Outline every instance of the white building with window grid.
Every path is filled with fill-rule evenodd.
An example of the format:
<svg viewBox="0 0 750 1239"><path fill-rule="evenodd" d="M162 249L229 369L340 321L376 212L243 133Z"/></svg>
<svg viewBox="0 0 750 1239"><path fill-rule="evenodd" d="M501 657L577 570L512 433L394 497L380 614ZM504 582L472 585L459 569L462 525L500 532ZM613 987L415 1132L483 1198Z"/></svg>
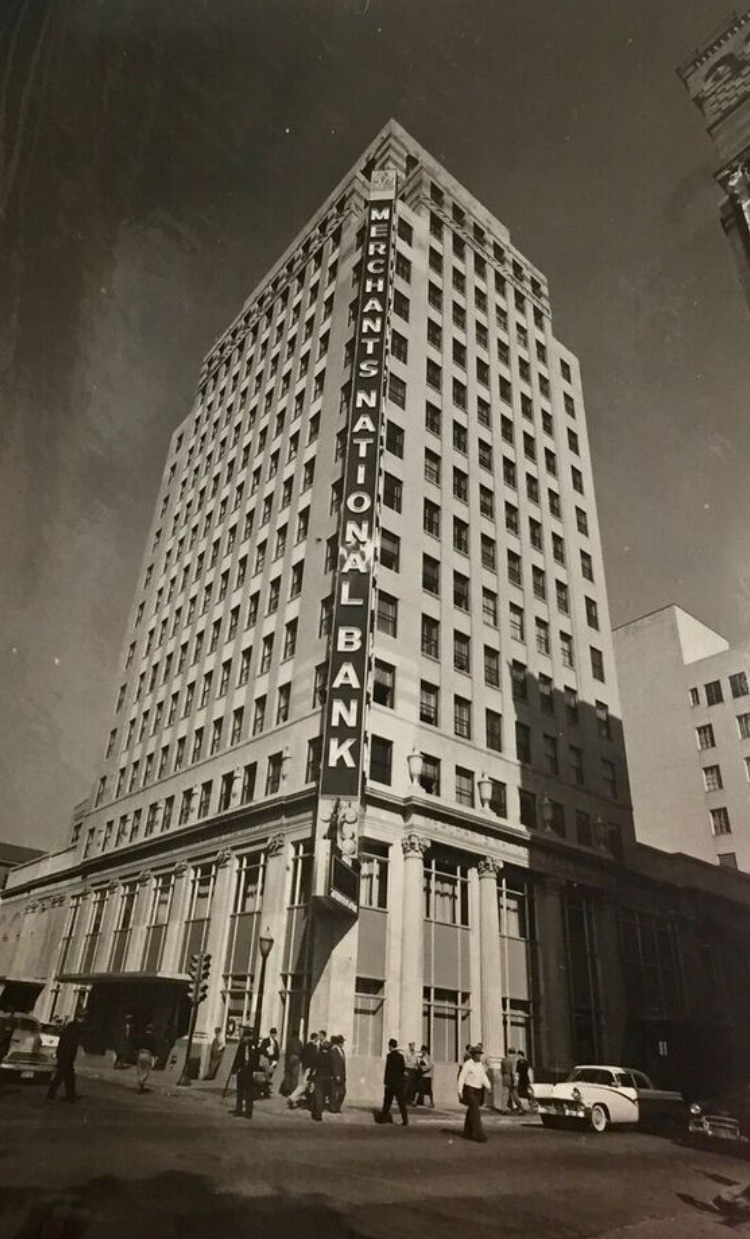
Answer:
<svg viewBox="0 0 750 1239"><path fill-rule="evenodd" d="M387 1038L429 1044L450 1094L465 1043L482 1040L492 1060L511 1046L525 1049L538 1069L562 1070L575 1060L620 1059L626 1042L651 1056L658 1033L639 1024L651 936L661 942L659 976L671 970L680 934L678 910L658 938L663 874L634 843L604 574L578 361L554 336L545 279L513 245L506 229L397 124L389 123L284 253L205 360L193 409L174 433L128 622L108 736L90 804L64 850L15 871L0 910L0 975L20 981L45 1018L86 1004L90 1053L116 1046L125 1016L155 1024L168 1045L185 1033L187 967L193 953L211 955L209 993L199 1013L197 1047L203 1054L217 1025L232 1039L258 1012L286 1038L320 1027L347 1037L351 1088L376 1092ZM651 1018L679 1022L685 1044L696 1043L692 1019L711 1006L687 982L650 989ZM272 941L260 995L259 937ZM740 904L746 889L737 874L729 880Z"/></svg>
<svg viewBox="0 0 750 1239"><path fill-rule="evenodd" d="M673 604L620 627L614 633L618 672L622 690L623 716L637 837L643 842L668 851L684 852L706 861L750 872L750 654L746 648L733 647L721 636Z"/></svg>

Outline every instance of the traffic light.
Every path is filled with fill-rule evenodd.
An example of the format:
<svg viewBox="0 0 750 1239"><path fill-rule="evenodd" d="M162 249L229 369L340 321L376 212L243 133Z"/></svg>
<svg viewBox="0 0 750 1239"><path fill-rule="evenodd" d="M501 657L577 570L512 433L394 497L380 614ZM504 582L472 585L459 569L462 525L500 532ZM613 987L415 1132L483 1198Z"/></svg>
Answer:
<svg viewBox="0 0 750 1239"><path fill-rule="evenodd" d="M206 998L208 990L208 982L211 966L211 953L196 952L191 954L188 966L188 971L192 986L192 1002L197 1006Z"/></svg>
<svg viewBox="0 0 750 1239"><path fill-rule="evenodd" d="M201 965L202 954L198 952L195 952L191 954L188 966L188 972L191 980L195 981L198 977Z"/></svg>

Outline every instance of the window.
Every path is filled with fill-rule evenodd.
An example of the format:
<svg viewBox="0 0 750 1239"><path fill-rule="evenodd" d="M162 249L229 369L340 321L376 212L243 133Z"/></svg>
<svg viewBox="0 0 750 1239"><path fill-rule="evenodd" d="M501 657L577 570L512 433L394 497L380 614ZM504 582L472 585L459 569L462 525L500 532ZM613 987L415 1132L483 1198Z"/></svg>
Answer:
<svg viewBox="0 0 750 1239"><path fill-rule="evenodd" d="M471 739L471 702L459 696L454 696L454 734L460 738Z"/></svg>
<svg viewBox="0 0 750 1239"><path fill-rule="evenodd" d="M429 658L439 659L439 643L440 625L438 621L427 615L423 614L421 618L421 652Z"/></svg>
<svg viewBox="0 0 750 1239"><path fill-rule="evenodd" d="M740 738L745 739L750 739L750 713L745 713L737 716L737 721Z"/></svg>
<svg viewBox="0 0 750 1239"><path fill-rule="evenodd" d="M517 473L515 463L507 457L503 457L503 479L506 485L516 489L517 481Z"/></svg>
<svg viewBox="0 0 750 1239"><path fill-rule="evenodd" d="M252 732L254 736L260 734L263 730L265 722L265 716L266 698L264 694L256 698L254 710Z"/></svg>
<svg viewBox="0 0 750 1239"><path fill-rule="evenodd" d="M518 508L506 501L505 506L505 525L507 530L518 537L520 529Z"/></svg>
<svg viewBox="0 0 750 1239"><path fill-rule="evenodd" d="M492 687L500 688L500 659L499 652L491 647L484 645L484 675L485 683Z"/></svg>
<svg viewBox="0 0 750 1239"><path fill-rule="evenodd" d="M467 523L458 517L453 517L453 546L456 551L465 555L469 555L469 527Z"/></svg>
<svg viewBox="0 0 750 1239"><path fill-rule="evenodd" d="M593 647L590 647L591 667L593 678L603 683L605 679L604 673L603 656L601 651Z"/></svg>
<svg viewBox="0 0 750 1239"><path fill-rule="evenodd" d="M541 673L538 678L538 684L541 709L544 714L553 715L555 711L553 686L551 678Z"/></svg>
<svg viewBox="0 0 750 1239"><path fill-rule="evenodd" d="M265 795L276 795L280 790L282 778L283 760L283 753L277 753L270 755L268 759Z"/></svg>
<svg viewBox="0 0 750 1239"><path fill-rule="evenodd" d="M394 357L398 360L406 364L408 360L408 343L406 338L396 330L391 332L391 350Z"/></svg>
<svg viewBox="0 0 750 1239"><path fill-rule="evenodd" d="M704 787L706 791L715 791L723 789L723 783L721 773L720 765L710 765L702 768Z"/></svg>
<svg viewBox="0 0 750 1239"><path fill-rule="evenodd" d="M560 644L561 661L563 666L570 668L574 668L574 659L573 640L571 635L565 632L560 632L559 636ZM603 679L603 674L599 677L594 677Z"/></svg>
<svg viewBox="0 0 750 1239"><path fill-rule="evenodd" d="M398 600L379 590L377 602L377 617L376 622L378 630L396 638L398 629Z"/></svg>
<svg viewBox="0 0 750 1239"><path fill-rule="evenodd" d="M372 692L373 702L392 709L395 707L395 667L379 659L375 659Z"/></svg>
<svg viewBox="0 0 750 1239"><path fill-rule="evenodd" d="M392 776L392 742L376 735L372 735L370 741L370 762L369 777L372 781L390 786Z"/></svg>
<svg viewBox="0 0 750 1239"><path fill-rule="evenodd" d="M601 758L601 767L602 777L606 793L612 799L617 799L617 793L616 770L614 762L608 759Z"/></svg>
<svg viewBox="0 0 750 1239"><path fill-rule="evenodd" d="M463 471L454 467L453 472L453 494L455 498L464 503L468 503L468 475Z"/></svg>
<svg viewBox="0 0 750 1239"><path fill-rule="evenodd" d="M534 596L542 601L546 600L546 577L543 569L536 566L532 566L532 585Z"/></svg>
<svg viewBox="0 0 750 1239"><path fill-rule="evenodd" d="M516 720L515 727L516 753L517 760L524 764L531 764L531 730L529 726Z"/></svg>
<svg viewBox="0 0 750 1239"><path fill-rule="evenodd" d="M522 578L521 559L520 555L510 549L507 553L507 575L510 583L520 586L522 585Z"/></svg>
<svg viewBox="0 0 750 1239"><path fill-rule="evenodd" d="M495 571L496 567L496 541L487 535L481 534L481 558L482 566L490 571Z"/></svg>
<svg viewBox="0 0 750 1239"><path fill-rule="evenodd" d="M481 515L491 520L494 520L494 493L490 488L480 485L479 490L479 506Z"/></svg>
<svg viewBox="0 0 750 1239"><path fill-rule="evenodd" d="M460 422L453 420L453 432L452 436L454 449L462 454L466 455L468 451L468 433L466 428Z"/></svg>
<svg viewBox="0 0 750 1239"><path fill-rule="evenodd" d="M510 604L510 625L511 637L519 641L525 641L525 630L524 613L523 609L513 604Z"/></svg>
<svg viewBox="0 0 750 1239"><path fill-rule="evenodd" d="M457 572L453 572L453 602L455 607L468 612L470 608L470 583L469 578Z"/></svg>
<svg viewBox="0 0 750 1239"><path fill-rule="evenodd" d="M552 543L553 557L555 561L561 564L565 564L565 548L563 538L559 535L552 533Z"/></svg>
<svg viewBox="0 0 750 1239"><path fill-rule="evenodd" d="M381 529L380 536L380 552L379 561L382 566L395 572L399 572L400 566L400 538L396 535L385 529Z"/></svg>
<svg viewBox="0 0 750 1239"><path fill-rule="evenodd" d="M428 499L424 499L423 504L423 530L435 538L440 538L440 518L441 510L438 504L434 503Z"/></svg>
<svg viewBox="0 0 750 1239"><path fill-rule="evenodd" d="M731 833L731 826L728 811L725 806L710 810L710 817L713 834L717 836L725 835Z"/></svg>
<svg viewBox="0 0 750 1239"><path fill-rule="evenodd" d="M599 626L598 613L598 609L596 601L586 596L585 603L586 615L588 626L594 629L598 630Z"/></svg>
<svg viewBox="0 0 750 1239"><path fill-rule="evenodd" d="M497 594L489 589L483 588L482 593L482 611L484 622L495 628L498 626L498 603Z"/></svg>
<svg viewBox="0 0 750 1239"><path fill-rule="evenodd" d="M493 751L502 752L503 742L502 717L498 712L488 709L485 712L485 725L486 747Z"/></svg>
<svg viewBox="0 0 750 1239"><path fill-rule="evenodd" d="M717 854L718 862L721 866L734 869L738 868L736 853L730 852Z"/></svg>
<svg viewBox="0 0 750 1239"><path fill-rule="evenodd" d="M595 705L595 709L598 733L603 738L608 740L611 739L611 726L609 710L607 704L596 700Z"/></svg>
<svg viewBox="0 0 750 1239"><path fill-rule="evenodd" d="M426 405L425 418L425 425L428 432L438 437L441 435L441 410L436 406L428 402ZM438 460L438 473L439 471L439 457Z"/></svg>
<svg viewBox="0 0 750 1239"><path fill-rule="evenodd" d="M705 696L707 705L712 706L723 702L723 694L721 682L717 680L704 685Z"/></svg>
<svg viewBox="0 0 750 1239"><path fill-rule="evenodd" d="M479 464L481 468L492 471L493 465L493 458L491 445L480 439L478 442L478 454Z"/></svg>
<svg viewBox="0 0 750 1239"><path fill-rule="evenodd" d="M470 673L470 638L466 635L458 631L454 631L454 668L458 671L464 673Z"/></svg>
<svg viewBox="0 0 750 1239"><path fill-rule="evenodd" d="M424 753L422 754L423 762L422 773L419 780L421 787L429 794L439 796L441 783L440 775L441 771L441 764L439 759Z"/></svg>
<svg viewBox="0 0 750 1239"><path fill-rule="evenodd" d="M422 556L422 588L427 592L437 595L440 589L440 562L426 555Z"/></svg>
<svg viewBox="0 0 750 1239"><path fill-rule="evenodd" d="M435 727L439 726L439 687L424 681L420 681L419 716L420 721Z"/></svg>
<svg viewBox="0 0 750 1239"><path fill-rule="evenodd" d="M464 768L456 766L455 771L455 788L456 802L467 807L474 807L475 801L475 780L473 772Z"/></svg>
<svg viewBox="0 0 750 1239"><path fill-rule="evenodd" d="M441 477L441 459L439 455L426 448L424 459L424 475L426 480L431 483L439 486Z"/></svg>
<svg viewBox="0 0 750 1239"><path fill-rule="evenodd" d="M404 450L404 430L391 420L388 420L386 424L386 450L398 458L403 458Z"/></svg>
<svg viewBox="0 0 750 1239"><path fill-rule="evenodd" d="M563 582L558 580L555 584L556 586L556 599L557 609L563 614L569 614L569 593L567 585Z"/></svg>
<svg viewBox="0 0 750 1239"><path fill-rule="evenodd" d="M567 720L570 725L577 725L579 720L578 709L578 698L576 690L571 687L566 687L564 691L566 716Z"/></svg>
<svg viewBox="0 0 750 1239"><path fill-rule="evenodd" d="M244 713L243 707L239 707L232 712L232 721L230 735L230 745L238 744L241 738ZM280 699L283 690L279 689L279 695ZM287 692L287 712L288 710L288 690ZM285 720L276 720L280 722Z"/></svg>
<svg viewBox="0 0 750 1239"><path fill-rule="evenodd" d="M580 786L584 784L583 750L577 746L570 745L569 748L569 757L572 781Z"/></svg>
<svg viewBox="0 0 750 1239"><path fill-rule="evenodd" d="M581 549L580 554L581 569L583 577L588 580L593 582L594 578L593 569L593 563L591 555Z"/></svg>
<svg viewBox="0 0 750 1239"><path fill-rule="evenodd" d="M401 408L406 408L406 383L392 372L389 377L388 386L388 398L392 403Z"/></svg>
<svg viewBox="0 0 750 1239"><path fill-rule="evenodd" d="M706 750L715 747L715 743L713 727L710 723L696 728L696 736L699 750Z"/></svg>
<svg viewBox="0 0 750 1239"><path fill-rule="evenodd" d="M729 676L729 682L731 694L734 699L749 694L747 674L743 671Z"/></svg>
<svg viewBox="0 0 750 1239"><path fill-rule="evenodd" d="M549 624L543 619L536 617L535 622L536 647L538 652L545 655L550 655L550 647Z"/></svg>

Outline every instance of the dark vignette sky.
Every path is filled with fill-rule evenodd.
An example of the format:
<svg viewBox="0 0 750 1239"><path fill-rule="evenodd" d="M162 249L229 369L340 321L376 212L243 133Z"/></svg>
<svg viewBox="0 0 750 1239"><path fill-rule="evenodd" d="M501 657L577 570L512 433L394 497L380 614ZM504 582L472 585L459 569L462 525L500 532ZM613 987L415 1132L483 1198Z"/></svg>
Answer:
<svg viewBox="0 0 750 1239"><path fill-rule="evenodd" d="M675 600L737 642L750 635L750 524L746 518L750 325L718 218L711 146L673 69L730 12L722 0L128 0L3 0L0 15L0 838L50 847L65 837L72 805L88 793L111 713L124 625L170 433L189 409L202 356L237 311L250 289L385 121L393 115L510 228L514 242L549 276L556 333L581 357L613 619L616 624Z"/></svg>

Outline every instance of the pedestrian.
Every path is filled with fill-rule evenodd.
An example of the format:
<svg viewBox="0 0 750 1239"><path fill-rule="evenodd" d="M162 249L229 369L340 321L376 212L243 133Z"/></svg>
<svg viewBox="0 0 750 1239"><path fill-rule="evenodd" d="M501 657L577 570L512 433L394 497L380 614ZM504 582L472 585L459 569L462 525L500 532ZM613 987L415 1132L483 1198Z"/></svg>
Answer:
<svg viewBox="0 0 750 1239"><path fill-rule="evenodd" d="M144 1032L136 1040L137 1045L136 1062L138 1092L143 1094L146 1090L146 1083L152 1070L157 1052L157 1045L153 1025L148 1023Z"/></svg>
<svg viewBox="0 0 750 1239"><path fill-rule="evenodd" d="M330 1109L331 1113L340 1113L346 1094L346 1059L344 1047L345 1039L343 1035L337 1035L331 1039L331 1082Z"/></svg>
<svg viewBox="0 0 750 1239"><path fill-rule="evenodd" d="M426 1045L422 1045L418 1059L418 1077L416 1101L417 1105L423 1104L428 1098L430 1108L434 1108L433 1086L434 1064Z"/></svg>
<svg viewBox="0 0 750 1239"><path fill-rule="evenodd" d="M299 1082L302 1050L302 1042L298 1036L292 1035L289 1040L285 1054L284 1069L284 1075L278 1091L284 1097L289 1098L295 1091Z"/></svg>
<svg viewBox="0 0 750 1239"><path fill-rule="evenodd" d="M516 1065L517 1057L514 1048L509 1048L501 1060L500 1069L502 1098L500 1107L503 1112L509 1111L511 1113L517 1112L519 1106L516 1089Z"/></svg>
<svg viewBox="0 0 750 1239"><path fill-rule="evenodd" d="M217 1026L214 1030L214 1036L210 1044L208 1063L204 1079L209 1080L214 1080L218 1073L223 1057L225 1049L225 1044L221 1035L221 1028Z"/></svg>
<svg viewBox="0 0 750 1239"><path fill-rule="evenodd" d="M292 1109L300 1106L311 1088L312 1078L318 1050L318 1033L312 1033L303 1047L300 1056L300 1066L299 1081L297 1086L288 1098L288 1106Z"/></svg>
<svg viewBox="0 0 750 1239"><path fill-rule="evenodd" d="M392 1123L391 1107L394 1100L397 1102L403 1126L408 1126L408 1112L405 1098L406 1084L406 1067L404 1055L398 1048L398 1041L392 1037L388 1043L388 1053L385 1060L384 1079L384 1092L382 1109L374 1114L377 1123Z"/></svg>
<svg viewBox="0 0 750 1239"><path fill-rule="evenodd" d="M132 1058L132 1036L133 1016L126 1013L120 1034L115 1055L114 1068L119 1070L127 1068L131 1064Z"/></svg>
<svg viewBox="0 0 750 1239"><path fill-rule="evenodd" d="M244 1027L242 1032L230 1074L236 1076L236 1095L235 1116L253 1117L253 1110L255 1090L255 1074L260 1068L260 1055L252 1031L249 1027Z"/></svg>
<svg viewBox="0 0 750 1239"><path fill-rule="evenodd" d="M323 1041L319 1040L315 1064L313 1070L313 1089L311 1111L311 1116L314 1121L322 1121L323 1109L330 1102L332 1083L332 1072L331 1043L322 1032Z"/></svg>
<svg viewBox="0 0 750 1239"><path fill-rule="evenodd" d="M509 1068L509 1085L508 1104L510 1112L519 1114L523 1112L523 1108L518 1093L518 1052L511 1047L508 1052Z"/></svg>
<svg viewBox="0 0 750 1239"><path fill-rule="evenodd" d="M272 1069L274 1069L280 1058L280 1046L278 1038L278 1033L276 1028L271 1028L269 1035L261 1042L260 1049L262 1054L268 1059Z"/></svg>
<svg viewBox="0 0 750 1239"><path fill-rule="evenodd" d="M532 1066L523 1051L519 1049L516 1066L517 1088L516 1090L522 1112L524 1108L525 1101L531 1111L534 1107L533 1088L533 1071Z"/></svg>
<svg viewBox="0 0 750 1239"><path fill-rule="evenodd" d="M462 1137L477 1142L483 1142L487 1139L481 1120L481 1110L485 1097L485 1090L491 1090L491 1084L485 1068L481 1060L481 1049L477 1046L472 1047L470 1058L462 1065L458 1081L459 1101L466 1106L466 1114Z"/></svg>
<svg viewBox="0 0 750 1239"><path fill-rule="evenodd" d="M78 1099L77 1095L75 1069L75 1061L80 1044L83 1027L83 1020L75 1016L63 1026L56 1049L56 1070L50 1081L47 1094L47 1099L51 1100L55 1098L59 1085L64 1084L66 1099L71 1104Z"/></svg>
<svg viewBox="0 0 750 1239"><path fill-rule="evenodd" d="M418 1056L414 1042L410 1042L407 1046L404 1056L406 1076L405 1077L405 1100L407 1105L413 1105L415 1102L418 1080Z"/></svg>

